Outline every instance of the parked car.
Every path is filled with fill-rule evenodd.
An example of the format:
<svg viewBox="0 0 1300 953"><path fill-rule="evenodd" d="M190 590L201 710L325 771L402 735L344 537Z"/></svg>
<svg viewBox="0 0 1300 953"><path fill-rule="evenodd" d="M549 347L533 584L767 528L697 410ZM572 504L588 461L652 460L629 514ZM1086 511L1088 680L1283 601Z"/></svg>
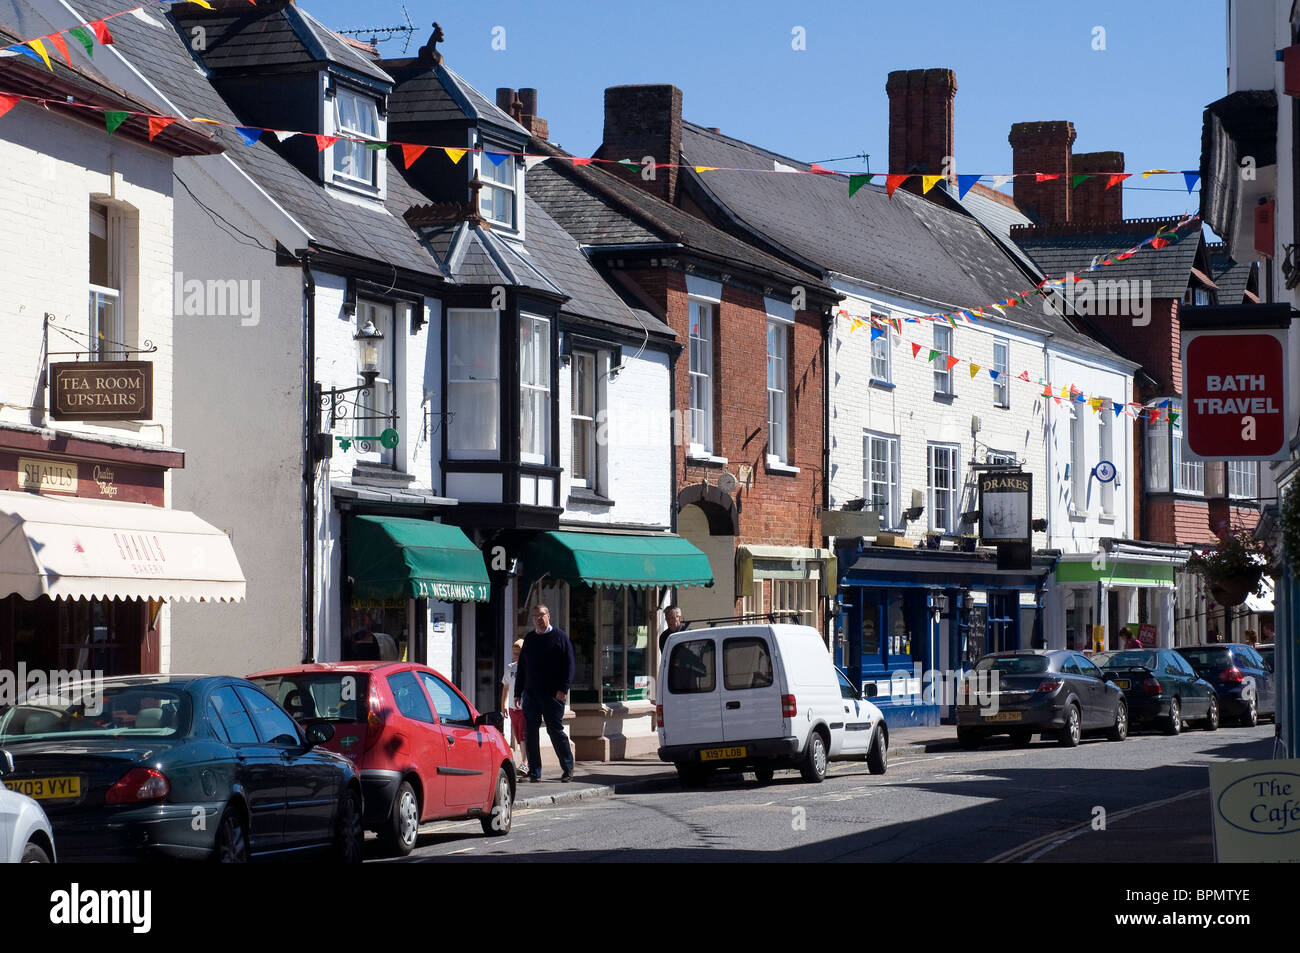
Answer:
<svg viewBox="0 0 1300 953"><path fill-rule="evenodd" d="M14 791L7 790L3 780L13 774L14 766L11 754L6 750L0 750L0 863L52 863L56 859L52 829L49 820L36 800Z"/></svg>
<svg viewBox="0 0 1300 953"><path fill-rule="evenodd" d="M511 751L503 736L503 715L498 712L479 714L458 689L436 671L424 665L403 662L371 663L316 663L257 673L249 677L303 723L326 722L335 728L335 736L324 745L353 761L360 776L366 803L364 826L378 833L385 851L395 855L407 855L415 846L421 821L477 817L486 836L507 835L511 828L517 777Z"/></svg>
<svg viewBox="0 0 1300 953"><path fill-rule="evenodd" d="M820 634L812 627L793 625L739 625L701 630L683 630L668 636L661 658L660 697L657 712L660 760L674 764L683 787L702 785L716 769L753 770L760 782L769 782L779 767L798 767L805 781L823 781L830 760L865 758L873 774L887 770L888 729L879 708L865 699L835 668Z"/></svg>
<svg viewBox="0 0 1300 953"><path fill-rule="evenodd" d="M1190 664L1177 652L1171 649L1144 648L1106 652L1092 657L1092 661L1106 673L1114 675L1114 684L1123 691L1128 704L1130 724L1158 723L1167 734L1179 734L1185 720L1195 720L1199 727L1212 731L1218 729L1220 721L1219 703L1213 686L1195 673Z"/></svg>
<svg viewBox="0 0 1300 953"><path fill-rule="evenodd" d="M1271 672L1276 672L1275 655L1274 656L1275 643L1256 644L1255 649L1270 671Z"/></svg>
<svg viewBox="0 0 1300 953"><path fill-rule="evenodd" d="M153 855L238 862L252 858L330 849L341 862L360 863L362 852L362 795L360 782L350 761L318 746L333 736L331 724L312 724L306 733L259 688L240 678L172 675L125 677L74 683L0 710L0 743L11 752L15 768L4 784L39 801L51 821L64 860L139 859Z"/></svg>
<svg viewBox="0 0 1300 953"><path fill-rule="evenodd" d="M1225 717L1236 718L1240 724L1254 727L1261 716L1273 716L1275 712L1276 690L1272 669L1251 646L1241 643L1216 643L1181 647L1175 650L1186 659L1198 675L1212 685L1217 693L1220 710Z"/></svg>
<svg viewBox="0 0 1300 953"><path fill-rule="evenodd" d="M1122 691L1087 658L1074 650L1018 650L991 654L980 658L959 689L957 709L957 736L963 747L975 747L991 735L1008 734L1016 744L1027 744L1036 732L1047 738L1054 735L1063 746L1076 747L1085 733L1103 730L1112 741L1124 741L1128 731L1128 707Z"/></svg>

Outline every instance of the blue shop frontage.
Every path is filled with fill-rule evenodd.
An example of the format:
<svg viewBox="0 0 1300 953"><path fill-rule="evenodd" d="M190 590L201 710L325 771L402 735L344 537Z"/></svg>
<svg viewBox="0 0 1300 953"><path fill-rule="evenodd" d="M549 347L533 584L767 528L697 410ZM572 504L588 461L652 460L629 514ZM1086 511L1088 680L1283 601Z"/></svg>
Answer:
<svg viewBox="0 0 1300 953"><path fill-rule="evenodd" d="M996 552L910 549L872 545L870 540L856 539L837 547L840 610L837 617L836 662L881 710L891 725L937 725L952 718L956 684L979 657L992 651L1044 647L1043 616L1045 585L1059 555L1053 551L1033 555L1028 571L998 570Z"/></svg>

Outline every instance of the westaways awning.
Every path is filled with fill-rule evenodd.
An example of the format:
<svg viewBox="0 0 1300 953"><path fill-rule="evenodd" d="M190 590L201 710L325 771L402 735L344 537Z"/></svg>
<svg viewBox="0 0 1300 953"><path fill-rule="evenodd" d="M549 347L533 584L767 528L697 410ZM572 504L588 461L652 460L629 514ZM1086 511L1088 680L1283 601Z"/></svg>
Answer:
<svg viewBox="0 0 1300 953"><path fill-rule="evenodd" d="M714 579L707 556L685 539L667 534L644 535L554 531L543 533L530 542L525 552L525 563L529 578L538 579L545 573L573 584L620 587L686 587L711 585Z"/></svg>
<svg viewBox="0 0 1300 953"><path fill-rule="evenodd" d="M0 492L0 596L15 594L30 600L46 594L52 598L193 599L236 601L244 599L246 583L228 536L189 512L142 504L101 502L76 498L58 499L21 492Z"/></svg>
<svg viewBox="0 0 1300 953"><path fill-rule="evenodd" d="M410 598L427 598L445 602L462 601L486 602L490 597L490 583L482 553L458 527L415 518L379 516L356 516L349 521L348 574L352 579L352 599L357 600L380 600Z"/></svg>

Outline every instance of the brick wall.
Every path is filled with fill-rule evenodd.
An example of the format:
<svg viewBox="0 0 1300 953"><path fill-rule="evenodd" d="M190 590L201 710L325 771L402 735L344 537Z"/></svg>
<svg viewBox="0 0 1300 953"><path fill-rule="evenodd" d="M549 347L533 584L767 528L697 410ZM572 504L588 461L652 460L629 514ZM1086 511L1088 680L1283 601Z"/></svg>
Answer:
<svg viewBox="0 0 1300 953"><path fill-rule="evenodd" d="M889 100L889 148L888 171L896 173L915 172L938 174L942 172L945 158L954 156L954 103L957 86L954 71L947 69L895 70L888 75L886 89ZM910 180L903 186L919 193L922 186L917 180Z"/></svg>
<svg viewBox="0 0 1300 953"><path fill-rule="evenodd" d="M671 203L676 201L679 169L674 166L680 161L682 130L682 93L676 86L659 84L618 86L606 88L603 141L596 157L617 160L629 158L638 163L646 156L652 156L655 162L669 164L673 167L657 169L654 180L642 180L640 170L613 166L605 168L628 179L647 191Z"/></svg>
<svg viewBox="0 0 1300 953"><path fill-rule="evenodd" d="M1182 377L1180 358L1180 332L1178 316L1179 300L1167 298L1157 298L1150 301L1149 324L1137 325L1130 315L1092 316L1087 319L1102 332L1102 336L1122 355L1142 365L1144 372L1156 380L1158 386L1154 392L1144 392L1139 396L1144 399L1181 393Z"/></svg>
<svg viewBox="0 0 1300 953"><path fill-rule="evenodd" d="M1217 540L1208 523L1208 504L1203 501L1148 497L1145 502L1147 517L1147 534L1144 538L1156 542L1185 544L1194 543L1213 544ZM1231 510L1231 526L1253 529L1259 521L1259 512L1252 508L1233 506Z"/></svg>
<svg viewBox="0 0 1300 953"><path fill-rule="evenodd" d="M1064 121L1014 123L1008 139L1013 148L1014 196L1017 204L1031 219L1043 224L1058 224L1070 221L1071 205L1070 175L1071 169L1071 146L1076 136L1073 123ZM1058 178L1037 182L1031 173L1060 173Z"/></svg>

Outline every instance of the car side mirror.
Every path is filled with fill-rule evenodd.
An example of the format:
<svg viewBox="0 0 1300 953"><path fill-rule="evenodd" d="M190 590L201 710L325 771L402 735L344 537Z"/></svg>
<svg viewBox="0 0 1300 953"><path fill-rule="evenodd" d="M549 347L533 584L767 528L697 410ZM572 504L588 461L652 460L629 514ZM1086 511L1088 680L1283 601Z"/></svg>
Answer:
<svg viewBox="0 0 1300 953"><path fill-rule="evenodd" d="M14 773L15 768L12 756L8 750L0 749L0 778L8 776Z"/></svg>
<svg viewBox="0 0 1300 953"><path fill-rule="evenodd" d="M475 727L491 726L495 728L499 731L504 731L504 717L502 713L497 711L479 714L475 721Z"/></svg>
<svg viewBox="0 0 1300 953"><path fill-rule="evenodd" d="M1114 680L1114 673L1107 671L1103 670L1101 675L1103 682L1110 682Z"/></svg>
<svg viewBox="0 0 1300 953"><path fill-rule="evenodd" d="M334 726L330 722L316 721L308 725L305 732L308 745L312 747L324 744L332 740L335 734Z"/></svg>

